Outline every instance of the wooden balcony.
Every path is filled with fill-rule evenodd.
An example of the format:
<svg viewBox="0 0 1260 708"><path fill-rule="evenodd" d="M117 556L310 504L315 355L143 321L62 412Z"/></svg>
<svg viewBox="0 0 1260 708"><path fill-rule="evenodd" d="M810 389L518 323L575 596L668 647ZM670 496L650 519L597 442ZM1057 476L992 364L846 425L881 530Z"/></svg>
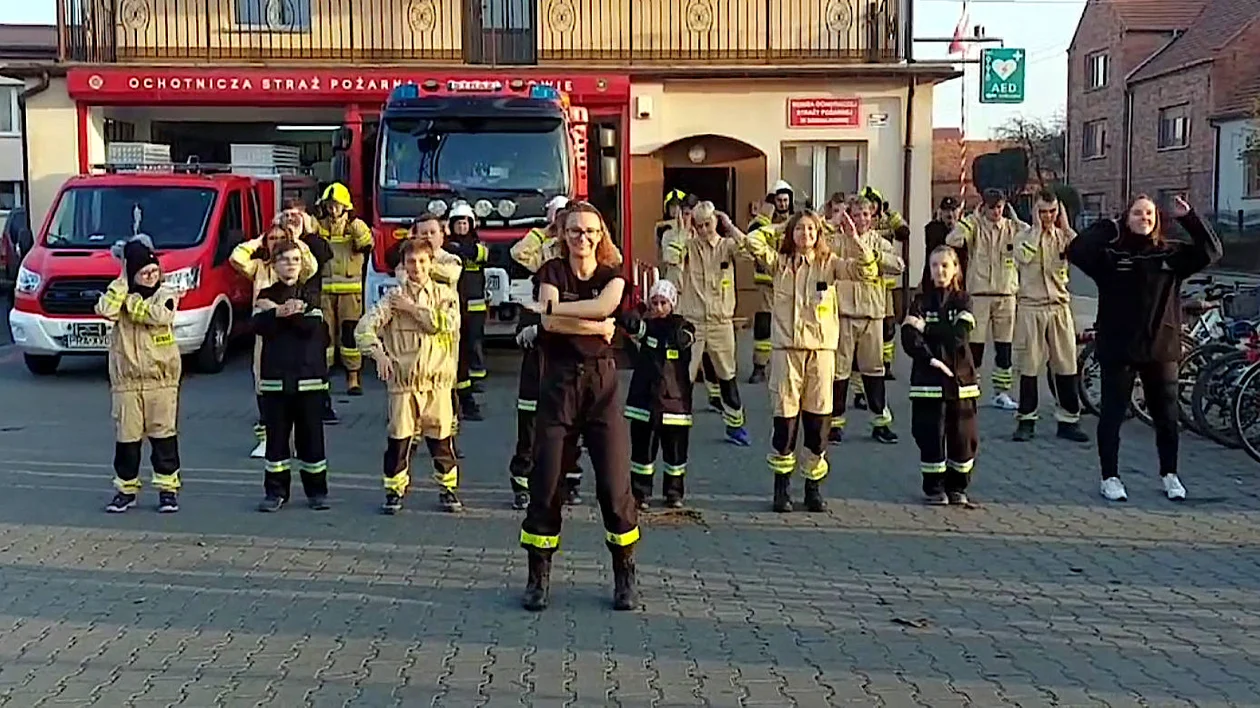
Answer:
<svg viewBox="0 0 1260 708"><path fill-rule="evenodd" d="M815 65L898 62L903 55L901 0L529 0L58 0L59 24L63 33L64 60L96 63L333 62L400 64L548 65L642 67L690 65Z"/></svg>

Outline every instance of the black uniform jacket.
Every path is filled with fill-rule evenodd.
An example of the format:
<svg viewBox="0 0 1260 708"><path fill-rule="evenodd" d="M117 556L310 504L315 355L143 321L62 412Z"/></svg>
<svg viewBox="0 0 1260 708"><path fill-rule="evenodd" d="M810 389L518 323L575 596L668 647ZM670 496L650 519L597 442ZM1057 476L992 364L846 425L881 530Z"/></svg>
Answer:
<svg viewBox="0 0 1260 708"><path fill-rule="evenodd" d="M463 270L457 285L457 289L464 312L486 311L486 284L484 268L488 255L488 249L480 241L474 230L463 236L449 235L443 245L443 249L458 256L463 260Z"/></svg>
<svg viewBox="0 0 1260 708"><path fill-rule="evenodd" d="M328 370L325 349L325 329L318 299L312 299L303 284L286 285L282 281L260 291L257 299L270 301L278 306L292 299L302 300L307 306L305 312L287 317L277 317L274 310L259 311L254 316L254 329L262 340L259 390L264 393L290 393L326 390Z"/></svg>
<svg viewBox="0 0 1260 708"><path fill-rule="evenodd" d="M916 398L954 400L979 397L980 392L977 383L977 375L969 344L969 334L976 324L971 309L970 295L960 291L944 291L933 287L915 297L907 313L906 320L902 327L902 341L904 350L912 359L909 397ZM930 364L932 358L942 361L955 375L951 377Z"/></svg>
<svg viewBox="0 0 1260 708"><path fill-rule="evenodd" d="M626 418L668 425L692 425L692 383L689 371L695 333L694 326L677 313L661 318L645 318L639 310L620 315L619 323L639 345L626 403Z"/></svg>
<svg viewBox="0 0 1260 708"><path fill-rule="evenodd" d="M1219 239L1197 214L1191 213L1177 220L1192 238L1192 243L1152 244L1147 238L1133 235L1125 225L1106 219L1095 222L1073 240L1067 250L1067 259L1097 283L1098 309L1096 323L1096 344L1099 361L1103 363L1126 364L1157 362L1178 362L1181 356L1181 308L1179 298L1181 282L1219 260L1223 248Z"/></svg>
<svg viewBox="0 0 1260 708"><path fill-rule="evenodd" d="M317 233L303 235L301 239L307 246L317 261L318 267L312 277L305 281L305 285L312 302L319 303L322 296L322 290L323 272L325 264L332 260L334 256L331 246L328 241Z"/></svg>

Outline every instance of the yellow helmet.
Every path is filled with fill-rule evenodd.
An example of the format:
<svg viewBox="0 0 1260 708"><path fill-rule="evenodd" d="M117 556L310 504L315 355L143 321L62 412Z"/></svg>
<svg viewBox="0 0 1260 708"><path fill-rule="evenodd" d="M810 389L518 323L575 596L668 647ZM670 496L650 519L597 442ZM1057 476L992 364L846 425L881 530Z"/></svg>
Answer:
<svg viewBox="0 0 1260 708"><path fill-rule="evenodd" d="M672 189L665 195L664 206L667 207L672 203L677 203L681 205L682 201L687 197L686 193L679 189Z"/></svg>
<svg viewBox="0 0 1260 708"><path fill-rule="evenodd" d="M347 187L339 182L336 182L329 185L323 193L321 198L321 202L332 202L340 204L349 210L354 208L352 202L350 193Z"/></svg>

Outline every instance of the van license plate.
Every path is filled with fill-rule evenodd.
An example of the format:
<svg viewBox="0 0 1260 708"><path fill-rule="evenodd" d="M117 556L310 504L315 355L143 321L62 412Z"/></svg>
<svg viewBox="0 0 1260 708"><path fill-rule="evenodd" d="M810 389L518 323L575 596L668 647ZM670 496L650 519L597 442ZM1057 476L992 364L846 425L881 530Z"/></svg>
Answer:
<svg viewBox="0 0 1260 708"><path fill-rule="evenodd" d="M67 338L67 347L74 349L102 349L107 347L108 341L106 325L102 323L76 323L71 325L70 334Z"/></svg>

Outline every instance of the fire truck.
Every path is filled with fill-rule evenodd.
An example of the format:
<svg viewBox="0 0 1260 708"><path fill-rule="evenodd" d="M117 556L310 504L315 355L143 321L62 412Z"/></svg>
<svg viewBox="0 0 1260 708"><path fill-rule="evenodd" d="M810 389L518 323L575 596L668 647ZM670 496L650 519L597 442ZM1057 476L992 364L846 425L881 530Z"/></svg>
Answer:
<svg viewBox="0 0 1260 708"><path fill-rule="evenodd" d="M510 259L509 248L533 228L546 226L546 204L559 194L576 200L588 198L588 111L571 103L566 95L552 86L532 84L522 79L442 82L430 79L420 84L405 84L394 88L381 112L370 189L376 249L365 281L368 308L396 283L386 258L407 232L416 217L427 212L443 217L459 201L469 204L477 216L479 237L489 251L486 273L488 308L486 334L492 337L512 335L522 305L533 297L529 273ZM348 161L334 161L334 176L347 175ZM349 145L348 134L334 139L342 145Z"/></svg>

